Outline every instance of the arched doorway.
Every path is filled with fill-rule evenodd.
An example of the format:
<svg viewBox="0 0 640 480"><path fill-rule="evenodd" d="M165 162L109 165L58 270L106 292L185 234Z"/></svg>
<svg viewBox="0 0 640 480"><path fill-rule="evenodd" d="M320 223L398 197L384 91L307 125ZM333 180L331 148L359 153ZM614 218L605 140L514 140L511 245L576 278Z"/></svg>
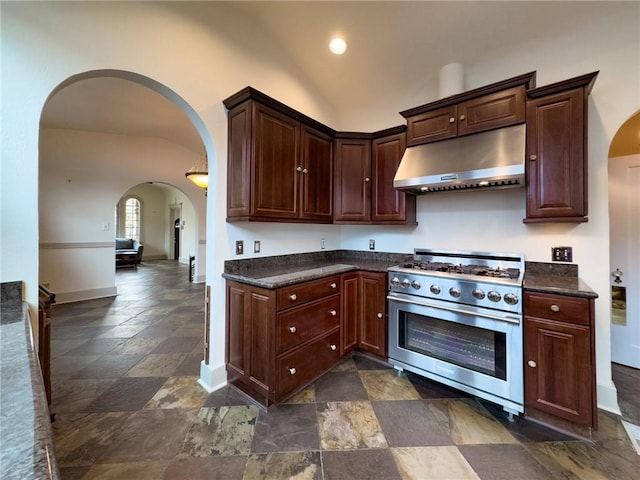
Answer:
<svg viewBox="0 0 640 480"><path fill-rule="evenodd" d="M206 193L192 184L183 175L191 166L205 155L215 161L215 157L206 153L213 150L211 139L200 117L181 97L163 85L147 77L130 72L100 69L70 77L51 93L42 111L40 134L40 281L48 283L57 294L60 303L114 295L116 291L113 264L113 244L117 229L114 223L114 207L123 193L133 185L154 182L173 185L187 196L195 211L193 224L194 234L188 249L196 256L196 270L203 281L205 270L205 246L199 239L206 235Z"/></svg>
<svg viewBox="0 0 640 480"><path fill-rule="evenodd" d="M614 137L609 150L609 162L608 166L609 180L610 247L611 283L611 343L612 377L618 393L618 401L625 426L633 438L640 438L640 400L637 394L637 386L640 382L640 288L640 188L640 112L637 112L622 125Z"/></svg>

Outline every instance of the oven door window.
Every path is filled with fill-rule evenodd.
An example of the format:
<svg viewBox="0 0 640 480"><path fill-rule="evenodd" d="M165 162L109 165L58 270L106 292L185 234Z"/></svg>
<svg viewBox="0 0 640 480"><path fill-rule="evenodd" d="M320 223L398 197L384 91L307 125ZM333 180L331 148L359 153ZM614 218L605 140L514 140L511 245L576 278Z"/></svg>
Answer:
<svg viewBox="0 0 640 480"><path fill-rule="evenodd" d="M462 367L500 379L506 380L506 333L494 331L424 316L400 310L399 335L399 347L438 359L442 361Z"/></svg>

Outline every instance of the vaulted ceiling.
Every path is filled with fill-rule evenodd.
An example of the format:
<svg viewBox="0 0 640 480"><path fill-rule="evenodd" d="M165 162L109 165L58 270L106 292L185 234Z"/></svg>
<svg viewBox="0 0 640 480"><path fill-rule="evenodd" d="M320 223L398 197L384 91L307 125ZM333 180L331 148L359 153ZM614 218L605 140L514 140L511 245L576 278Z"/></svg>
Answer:
<svg viewBox="0 0 640 480"><path fill-rule="evenodd" d="M251 19L288 55L335 111L362 108L370 102L380 101L391 92L407 88L417 89L437 86L438 70L447 63L475 64L506 45L526 50L527 45L544 35L563 35L568 24L587 25L607 13L607 2L508 2L470 1L284 2L259 1L255 2L228 2L226 6ZM76 82L56 93L45 108L42 119L42 126L164 138L198 152L202 149L200 138L183 112L167 99L147 88L126 80L114 78L95 78ZM327 46L332 34L342 34L348 42L347 52L341 56L330 55ZM416 105L396 105L398 111Z"/></svg>

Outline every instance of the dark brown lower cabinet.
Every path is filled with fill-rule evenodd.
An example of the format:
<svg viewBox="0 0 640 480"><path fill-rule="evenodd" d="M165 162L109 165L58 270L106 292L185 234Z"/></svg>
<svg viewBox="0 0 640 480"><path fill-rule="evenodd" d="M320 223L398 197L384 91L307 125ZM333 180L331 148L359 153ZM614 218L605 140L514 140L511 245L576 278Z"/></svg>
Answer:
<svg viewBox="0 0 640 480"><path fill-rule="evenodd" d="M524 300L524 334L525 410L536 409L574 423L596 428L597 422L593 320L593 299L525 291Z"/></svg>
<svg viewBox="0 0 640 480"><path fill-rule="evenodd" d="M358 346L361 350L383 357L387 357L387 314L386 307L387 273L362 272L361 277L361 311Z"/></svg>
<svg viewBox="0 0 640 480"><path fill-rule="evenodd" d="M351 272L342 275L323 278L272 290L230 280L226 284L226 319L227 323L226 364L228 381L265 406L269 406L280 402L303 388L333 366L347 353L357 348L382 357L386 356L387 348L386 315L386 273Z"/></svg>
<svg viewBox="0 0 640 480"><path fill-rule="evenodd" d="M387 357L387 320L386 303L387 273L356 272L342 275L343 294L342 351L346 353L356 348L381 357Z"/></svg>

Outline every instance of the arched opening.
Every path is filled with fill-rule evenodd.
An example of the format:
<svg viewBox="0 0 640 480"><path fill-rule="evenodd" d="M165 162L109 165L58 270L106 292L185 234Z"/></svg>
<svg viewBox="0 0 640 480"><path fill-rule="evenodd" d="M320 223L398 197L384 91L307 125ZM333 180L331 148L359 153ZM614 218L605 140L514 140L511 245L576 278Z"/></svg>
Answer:
<svg viewBox="0 0 640 480"><path fill-rule="evenodd" d="M182 236L182 261L195 256L196 281L203 281L205 272L206 200L205 192L188 181L184 175L192 165L204 156L215 162L211 140L201 118L180 96L155 80L131 72L112 70L97 70L76 75L61 83L50 95L42 111L40 130L40 216L40 280L56 292L60 303L115 295L117 291L113 263L114 238L125 231L114 217L114 206L133 185L164 185L175 189L172 204L179 195L191 213L188 237ZM162 249L167 250L167 242L163 230ZM153 255L153 248L146 247L145 252ZM153 212L150 208L141 220Z"/></svg>
<svg viewBox="0 0 640 480"><path fill-rule="evenodd" d="M611 343L612 377L618 393L618 402L625 425L632 437L640 438L640 400L637 395L637 386L640 381L640 295L640 220L640 158L640 110L627 120L618 130L610 146L608 167L609 181L610 253L611 279Z"/></svg>

